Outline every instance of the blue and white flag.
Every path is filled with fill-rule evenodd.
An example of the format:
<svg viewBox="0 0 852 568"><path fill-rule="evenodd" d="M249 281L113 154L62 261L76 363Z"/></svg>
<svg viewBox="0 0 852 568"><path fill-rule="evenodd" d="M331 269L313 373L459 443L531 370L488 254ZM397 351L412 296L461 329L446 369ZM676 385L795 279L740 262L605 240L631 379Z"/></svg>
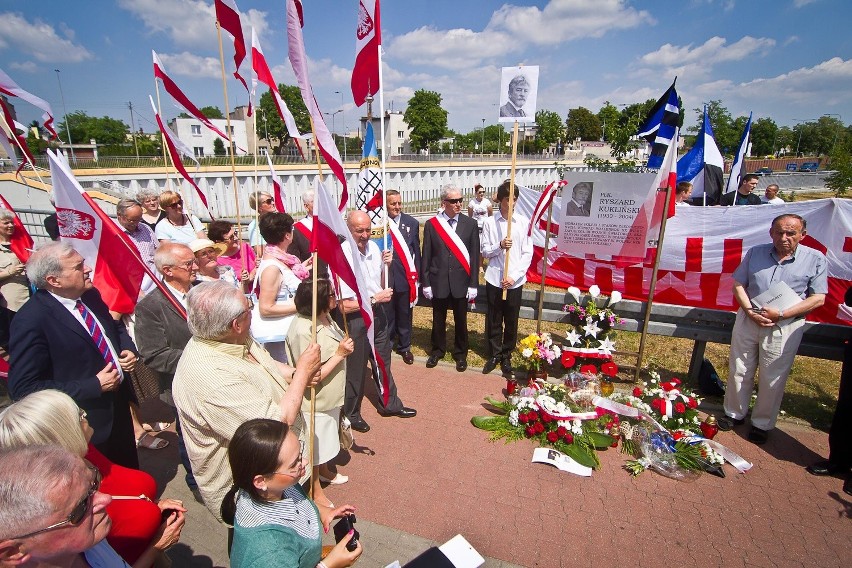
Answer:
<svg viewBox="0 0 852 568"><path fill-rule="evenodd" d="M743 174L744 160L747 153L750 142L750 135L752 120L752 113L750 113L749 118L743 132L740 142L739 148L734 160L724 193L726 194L737 190Z"/></svg>
<svg viewBox="0 0 852 568"><path fill-rule="evenodd" d="M706 196L705 201L707 205L714 205L718 203L721 196L724 161L715 141L712 129L705 106L702 125L696 137L693 148L677 161L677 182L686 181L693 183L692 199Z"/></svg>
<svg viewBox="0 0 852 568"><path fill-rule="evenodd" d="M371 238L383 251L385 247L385 219L384 195L381 164L378 155L372 123L368 121L366 125L362 157L360 162L356 200L356 209L364 211L368 214L371 220Z"/></svg>
<svg viewBox="0 0 852 568"><path fill-rule="evenodd" d="M674 134L680 118L680 110L677 92L675 88L676 78L669 88L657 102L651 110L645 122L639 129L637 135L652 145L651 153L648 160L647 167L653 169L660 169L668 147L672 143Z"/></svg>

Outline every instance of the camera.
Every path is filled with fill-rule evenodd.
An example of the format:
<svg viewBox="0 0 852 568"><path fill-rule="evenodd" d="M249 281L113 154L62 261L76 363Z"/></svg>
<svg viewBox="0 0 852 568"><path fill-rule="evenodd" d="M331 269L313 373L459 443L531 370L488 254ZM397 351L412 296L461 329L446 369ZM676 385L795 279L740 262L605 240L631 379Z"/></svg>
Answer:
<svg viewBox="0 0 852 568"><path fill-rule="evenodd" d="M358 542L360 536L358 531L354 527L354 523L356 522L356 518L354 514L350 514L343 517L334 527L335 541L339 543L348 533L351 530L355 530L352 538L346 545L347 550L351 552L357 548Z"/></svg>

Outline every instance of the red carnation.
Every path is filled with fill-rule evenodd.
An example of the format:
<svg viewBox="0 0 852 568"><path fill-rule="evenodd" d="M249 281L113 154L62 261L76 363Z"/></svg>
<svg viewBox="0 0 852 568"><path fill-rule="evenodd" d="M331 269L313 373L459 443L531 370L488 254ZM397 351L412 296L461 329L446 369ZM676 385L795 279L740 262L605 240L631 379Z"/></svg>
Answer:
<svg viewBox="0 0 852 568"><path fill-rule="evenodd" d="M651 407L654 409L659 410L661 406L662 400L658 398L654 398L651 402Z"/></svg>
<svg viewBox="0 0 852 568"><path fill-rule="evenodd" d="M532 437L536 434L535 429L533 426L529 426L525 429L525 433L527 437Z"/></svg>
<svg viewBox="0 0 852 568"><path fill-rule="evenodd" d="M573 436L570 432L566 432L564 436L563 436L565 443L570 444L572 444L574 440Z"/></svg>
<svg viewBox="0 0 852 568"><path fill-rule="evenodd" d="M559 426L556 431L557 435L560 437L564 437L567 432L567 428L563 426Z"/></svg>
<svg viewBox="0 0 852 568"><path fill-rule="evenodd" d="M677 402L674 406L675 411L679 414L683 414L686 410L686 406L681 402Z"/></svg>
<svg viewBox="0 0 852 568"><path fill-rule="evenodd" d="M633 396L638 398L641 397L641 396L643 392L641 388L637 387L635 387L632 392Z"/></svg>
<svg viewBox="0 0 852 568"><path fill-rule="evenodd" d="M684 433L679 431L676 431L672 433L672 436L674 440L678 440L684 437Z"/></svg>
<svg viewBox="0 0 852 568"><path fill-rule="evenodd" d="M520 413L518 417L518 421L522 424L526 424L528 422L528 418L526 413Z"/></svg>
<svg viewBox="0 0 852 568"><path fill-rule="evenodd" d="M534 429L536 434L540 434L544 432L544 425L540 422L536 422L534 426Z"/></svg>
<svg viewBox="0 0 852 568"><path fill-rule="evenodd" d="M618 368L616 364L610 361L605 363L601 365L601 371L606 375L610 377L615 377L618 372Z"/></svg>
<svg viewBox="0 0 852 568"><path fill-rule="evenodd" d="M697 400L693 398L689 398L687 404L690 409L696 409L698 405Z"/></svg>
<svg viewBox="0 0 852 568"><path fill-rule="evenodd" d="M553 418L548 414L544 412L541 413L542 421L543 423L547 424L553 421Z"/></svg>
<svg viewBox="0 0 852 568"><path fill-rule="evenodd" d="M558 435L555 431L552 431L547 434L547 439L550 443L554 443L558 440L559 436Z"/></svg>
<svg viewBox="0 0 852 568"><path fill-rule="evenodd" d="M587 364L580 367L580 373L585 374L590 374L595 375L599 372L598 371L597 367L593 364Z"/></svg>
<svg viewBox="0 0 852 568"><path fill-rule="evenodd" d="M677 378L672 378L670 382L674 385L677 386L681 385L682 384L680 380Z"/></svg>
<svg viewBox="0 0 852 568"><path fill-rule="evenodd" d="M575 356L567 352L563 352L561 356L561 362L565 368L573 368L576 363Z"/></svg>
<svg viewBox="0 0 852 568"><path fill-rule="evenodd" d="M530 422L534 422L538 420L538 414L534 411L529 411L526 416L527 416L527 421Z"/></svg>

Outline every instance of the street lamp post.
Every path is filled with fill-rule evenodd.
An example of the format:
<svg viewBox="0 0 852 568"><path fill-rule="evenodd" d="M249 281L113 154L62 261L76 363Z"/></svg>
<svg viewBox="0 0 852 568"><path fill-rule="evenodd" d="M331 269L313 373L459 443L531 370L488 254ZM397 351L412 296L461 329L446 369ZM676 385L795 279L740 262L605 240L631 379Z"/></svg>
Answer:
<svg viewBox="0 0 852 568"><path fill-rule="evenodd" d="M799 156L799 150L802 134L802 130L800 127L797 143L796 149L796 153L795 157L798 158ZM814 119L792 119L798 124L806 123L816 120Z"/></svg>
<svg viewBox="0 0 852 568"><path fill-rule="evenodd" d="M842 118L840 114L831 113L827 113L822 116L829 117L837 117L839 123L837 128L835 130L835 135L832 147L831 153L833 154L835 149L838 136L838 131L842 126Z"/></svg>
<svg viewBox="0 0 852 568"><path fill-rule="evenodd" d="M342 125L344 140L343 144L344 148L344 164L347 160L347 151L348 133L346 129L345 122L345 116L344 97L343 92L339 91L335 91L335 94L340 94L341 100L341 108L340 110L342 114Z"/></svg>
<svg viewBox="0 0 852 568"><path fill-rule="evenodd" d="M484 158L484 149L485 129L485 118L482 118L482 138L481 155L481 159Z"/></svg>
<svg viewBox="0 0 852 568"><path fill-rule="evenodd" d="M331 113L327 112L323 113L327 116L331 116L332 122L332 135L334 139L335 131L335 115L343 111L341 110L343 109L339 110L338 110Z"/></svg>
<svg viewBox="0 0 852 568"><path fill-rule="evenodd" d="M70 130L70 126L68 120L67 114L67 110L64 99L60 76L60 69L55 69L59 86L60 94L62 102L63 107L63 111L70 150L71 152L72 160L76 165L76 158L74 153L73 144L71 139Z"/></svg>

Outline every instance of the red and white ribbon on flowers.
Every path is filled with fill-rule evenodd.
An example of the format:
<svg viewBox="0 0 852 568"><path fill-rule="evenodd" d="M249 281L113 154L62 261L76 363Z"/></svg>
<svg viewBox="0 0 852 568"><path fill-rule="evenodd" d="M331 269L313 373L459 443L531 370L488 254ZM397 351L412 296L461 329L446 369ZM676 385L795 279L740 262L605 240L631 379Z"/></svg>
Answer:
<svg viewBox="0 0 852 568"><path fill-rule="evenodd" d="M562 352L570 354L579 357L593 359L598 359L610 361L613 359L611 354L606 354L597 348L581 348L563 347Z"/></svg>
<svg viewBox="0 0 852 568"><path fill-rule="evenodd" d="M571 420L575 419L586 420L595 419L599 417L596 412L591 412L573 413L575 412L559 413L545 409L542 405L537 402L533 403L541 413L556 421L561 420Z"/></svg>
<svg viewBox="0 0 852 568"><path fill-rule="evenodd" d="M741 473L745 473L754 465L743 458L717 441L704 438L701 439L708 444L708 445Z"/></svg>

